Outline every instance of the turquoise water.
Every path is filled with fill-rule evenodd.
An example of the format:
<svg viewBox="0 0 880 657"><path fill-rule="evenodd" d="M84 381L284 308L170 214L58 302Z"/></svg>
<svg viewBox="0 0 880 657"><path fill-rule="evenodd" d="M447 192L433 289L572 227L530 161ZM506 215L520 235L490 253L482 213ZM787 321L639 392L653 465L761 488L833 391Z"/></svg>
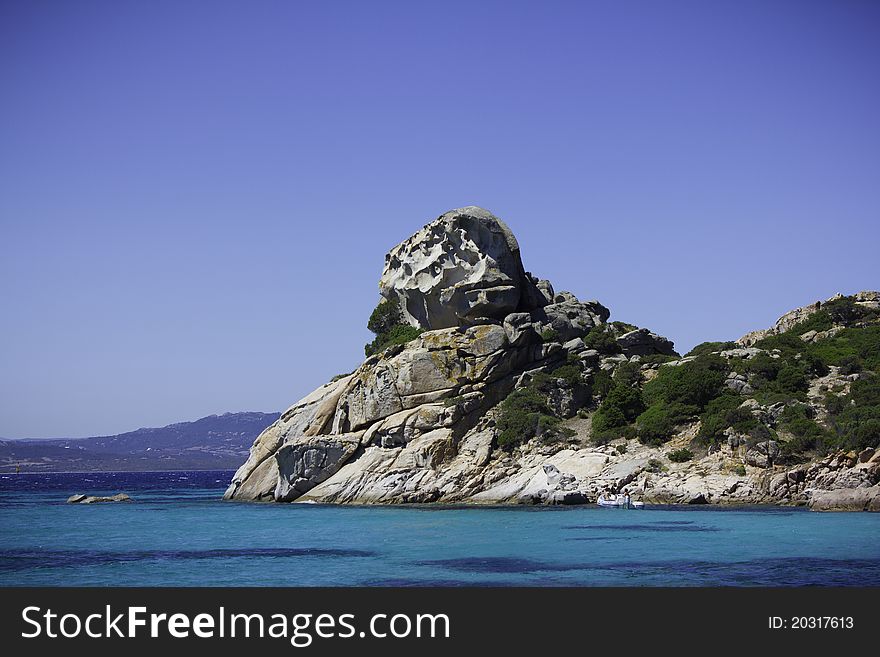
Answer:
<svg viewBox="0 0 880 657"><path fill-rule="evenodd" d="M0 479L0 581L3 585L222 586L479 585L576 586L719 586L880 585L880 514L822 514L787 508L722 509L706 507L658 508L634 511L600 509L592 506L545 508L353 507L228 503L218 499L231 473L155 473L133 475L32 475ZM114 492L124 489L137 501L131 504L67 505L63 501L73 492Z"/></svg>

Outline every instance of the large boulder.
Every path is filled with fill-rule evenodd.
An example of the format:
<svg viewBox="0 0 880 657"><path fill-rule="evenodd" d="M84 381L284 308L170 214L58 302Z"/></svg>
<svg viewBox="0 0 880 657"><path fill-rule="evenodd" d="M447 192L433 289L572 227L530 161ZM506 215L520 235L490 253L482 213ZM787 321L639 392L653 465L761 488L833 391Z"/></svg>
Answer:
<svg viewBox="0 0 880 657"><path fill-rule="evenodd" d="M564 342L583 337L595 326L606 321L610 315L610 311L597 301L580 301L570 293L564 292L557 296L553 303L533 311L530 316L535 325L543 331L549 329L557 335L557 340Z"/></svg>
<svg viewBox="0 0 880 657"><path fill-rule="evenodd" d="M818 511L880 511L880 486L876 486L850 489L843 489L815 491L810 499L809 506L811 510Z"/></svg>
<svg viewBox="0 0 880 657"><path fill-rule="evenodd" d="M781 452L779 445L775 440L768 440L756 443L754 447L748 450L745 457L747 464L755 467L764 468L772 467L773 463L777 460Z"/></svg>
<svg viewBox="0 0 880 657"><path fill-rule="evenodd" d="M531 311L547 304L547 284L538 289L536 280L524 271L517 241L510 229L501 220L482 208L470 206L445 213L386 254L384 270L379 284L381 295L387 299L398 298L406 322L425 329L439 329L480 323L488 319L501 320L510 313Z"/></svg>
<svg viewBox="0 0 880 657"><path fill-rule="evenodd" d="M631 331L620 336L617 340L623 354L630 357L636 355L640 356L661 355L677 356L678 355L674 350L674 346L673 342L646 329L642 328Z"/></svg>

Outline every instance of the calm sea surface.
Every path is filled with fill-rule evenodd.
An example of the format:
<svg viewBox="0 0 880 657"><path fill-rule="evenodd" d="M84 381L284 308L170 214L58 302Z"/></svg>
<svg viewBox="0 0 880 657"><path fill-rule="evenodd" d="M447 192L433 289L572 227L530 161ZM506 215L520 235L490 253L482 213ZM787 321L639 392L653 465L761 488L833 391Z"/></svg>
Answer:
<svg viewBox="0 0 880 657"><path fill-rule="evenodd" d="M880 514L823 514L788 508L649 508L641 511L607 510L590 506L549 508L349 507L229 503L219 499L233 472L194 472L0 475L0 585L195 586L348 586L352 585L439 586L523 585L528 586L725 586L880 585ZM136 502L129 504L68 505L63 502L73 493L105 494L126 491Z"/></svg>

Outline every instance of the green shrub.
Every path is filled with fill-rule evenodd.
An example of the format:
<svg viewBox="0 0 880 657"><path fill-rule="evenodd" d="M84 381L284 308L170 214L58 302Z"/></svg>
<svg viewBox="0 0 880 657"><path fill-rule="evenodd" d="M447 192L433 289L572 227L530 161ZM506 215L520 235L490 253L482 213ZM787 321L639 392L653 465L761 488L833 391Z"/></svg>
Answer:
<svg viewBox="0 0 880 657"><path fill-rule="evenodd" d="M559 418L554 417L543 396L533 389L528 387L515 390L501 403L496 423L499 432L497 441L500 448L510 448L520 444L554 429L560 422Z"/></svg>
<svg viewBox="0 0 880 657"><path fill-rule="evenodd" d="M880 326L875 325L864 327L846 328L835 336L809 345L809 353L827 365L839 365L852 362L852 358L858 358L863 369L880 371Z"/></svg>
<svg viewBox="0 0 880 657"><path fill-rule="evenodd" d="M364 350L367 357L380 352L394 345L402 345L416 338L422 333L422 329L411 326L404 321L402 312L399 306L399 302L396 298L391 300L382 300L372 312L367 324L368 329L376 334L376 338L365 346Z"/></svg>
<svg viewBox="0 0 880 657"><path fill-rule="evenodd" d="M641 378L641 369L639 363L625 362L619 365L614 372L612 379L615 385L630 386L637 386Z"/></svg>
<svg viewBox="0 0 880 657"><path fill-rule="evenodd" d="M719 342L704 342L694 347L686 356L698 356L730 349L734 349L740 346L736 342L730 341L723 341Z"/></svg>
<svg viewBox="0 0 880 657"><path fill-rule="evenodd" d="M646 468L649 472L656 473L667 470L667 467L659 460L655 458L650 458L646 464Z"/></svg>
<svg viewBox="0 0 880 657"><path fill-rule="evenodd" d="M618 321L614 321L609 324L620 334L624 334L638 329L637 326L626 322Z"/></svg>
<svg viewBox="0 0 880 657"><path fill-rule="evenodd" d="M552 377L558 379L563 379L571 388L583 384L583 371L582 366L579 360L574 354L570 354L566 362L556 367L551 372Z"/></svg>
<svg viewBox="0 0 880 657"><path fill-rule="evenodd" d="M743 362L747 373L753 374L767 381L771 381L775 380L783 364L782 358L774 358L765 353L760 353L751 359Z"/></svg>
<svg viewBox="0 0 880 657"><path fill-rule="evenodd" d="M705 355L683 365L660 368L658 375L644 386L644 395L647 403L662 402L696 407L699 412L710 402L726 390L724 383L728 369L726 361L715 355Z"/></svg>
<svg viewBox="0 0 880 657"><path fill-rule="evenodd" d="M863 363L861 358L855 354L849 354L841 357L839 360L839 373L845 376L861 372L863 368Z"/></svg>
<svg viewBox="0 0 880 657"><path fill-rule="evenodd" d="M672 451L667 454L668 459L673 462L678 463L684 462L692 460L693 456L694 456L692 451L686 448L681 449Z"/></svg>
<svg viewBox="0 0 880 657"><path fill-rule="evenodd" d="M647 444L658 445L670 439L674 432L675 424L666 412L666 407L658 402L649 407L636 418L636 427L640 442Z"/></svg>
<svg viewBox="0 0 880 657"><path fill-rule="evenodd" d="M727 414L740 406L742 402L742 398L731 391L726 391L708 403L705 407L704 412L701 417L701 422L705 424L711 418L719 418L723 423L722 429L726 428L730 426L727 422Z"/></svg>
<svg viewBox="0 0 880 657"><path fill-rule="evenodd" d="M542 372L537 372L531 375L528 387L544 395L551 390L555 383L549 374Z"/></svg>
<svg viewBox="0 0 880 657"><path fill-rule="evenodd" d="M786 332L781 334L770 336L755 343L755 347L768 351L779 350L781 357L788 359L793 358L796 354L805 353L808 349L808 344L795 334L791 332Z"/></svg>
<svg viewBox="0 0 880 657"><path fill-rule="evenodd" d="M728 367L727 362L715 354L697 356L694 361L678 366L660 368L656 377L644 386L643 396L648 408L638 417L636 424L639 440L645 444L658 445L669 439L673 434L676 426L696 418L705 407L727 390L724 385ZM727 427L713 426L712 434Z"/></svg>
<svg viewBox="0 0 880 657"><path fill-rule="evenodd" d="M741 434L749 433L753 429L760 423L750 409L739 406L727 411L724 416L724 420L727 426L732 428L737 432Z"/></svg>
<svg viewBox="0 0 880 657"><path fill-rule="evenodd" d="M801 435L797 435L790 439L782 445L783 455L787 457L797 456L812 451L817 450L821 448L821 434L817 433L808 433Z"/></svg>
<svg viewBox="0 0 880 657"><path fill-rule="evenodd" d="M880 377L875 376L860 379L854 382L851 387L849 396L855 407L873 407L880 406Z"/></svg>
<svg viewBox="0 0 880 657"><path fill-rule="evenodd" d="M560 425L561 420L555 416L539 415L537 422L537 429L534 436L541 438L544 443L553 443L576 436L576 432L569 428Z"/></svg>
<svg viewBox="0 0 880 657"><path fill-rule="evenodd" d="M604 445L613 440L621 438L628 439L636 438L635 427L630 424L599 430L593 429L591 435L591 440L594 445Z"/></svg>
<svg viewBox="0 0 880 657"><path fill-rule="evenodd" d="M544 342L554 342L559 341L559 334L554 328L548 328L543 330L540 334L540 336Z"/></svg>
<svg viewBox="0 0 880 657"><path fill-rule="evenodd" d="M599 399L603 399L608 395L614 384L613 383L612 375L606 370L598 369L593 376L592 385L593 396Z"/></svg>
<svg viewBox="0 0 880 657"><path fill-rule="evenodd" d="M653 365L659 365L673 361L678 360L678 357L673 355L659 354L651 354L653 355L641 356L640 359L640 364Z"/></svg>
<svg viewBox="0 0 880 657"><path fill-rule="evenodd" d="M817 331L824 331L830 329L834 323L829 313L823 310L819 310L811 314L808 318L791 328L789 332L795 335L802 335L812 330Z"/></svg>
<svg viewBox="0 0 880 657"><path fill-rule="evenodd" d="M639 441L644 444L657 446L667 441L674 436L676 427L690 419L695 413L695 408L677 404L667 405L656 401L636 418L636 429Z"/></svg>
<svg viewBox="0 0 880 657"><path fill-rule="evenodd" d="M779 403L787 404L793 401L798 401L795 397L790 394L776 391L765 388L757 391L753 396L754 399L764 406L768 406Z"/></svg>
<svg viewBox="0 0 880 657"><path fill-rule="evenodd" d="M742 397L731 392L726 392L708 403L700 419L701 424L697 437L703 444L716 444L724 439L724 431L731 426L740 434L746 434L753 430L759 423L756 417L746 408L741 407Z"/></svg>
<svg viewBox="0 0 880 657"><path fill-rule="evenodd" d="M580 361L575 358L570 357L566 363L559 365L549 373L538 372L531 376L529 387L539 393L546 399L560 386L559 379L563 381L562 386L572 389L585 387Z"/></svg>
<svg viewBox="0 0 880 657"><path fill-rule="evenodd" d="M776 377L776 382L780 391L784 393L796 394L807 391L809 384L808 379L804 371L799 367L786 363L780 369Z"/></svg>
<svg viewBox="0 0 880 657"><path fill-rule="evenodd" d="M826 410L830 415L837 415L844 411L847 402L844 397L843 397L830 392L826 394L823 402Z"/></svg>
<svg viewBox="0 0 880 657"><path fill-rule="evenodd" d="M830 416L831 431L826 443L829 448L850 449L860 450L869 447L875 448L880 447L880 376L873 376L853 381L849 394L842 398Z"/></svg>
<svg viewBox="0 0 880 657"><path fill-rule="evenodd" d="M739 464L732 468L732 472L740 476L745 476L746 474L746 470L744 465L743 464Z"/></svg>
<svg viewBox="0 0 880 657"><path fill-rule="evenodd" d="M794 436L782 445L784 455L789 456L799 455L809 451L817 450L822 451L826 446L827 432L811 417L812 409L804 404L792 404L787 406L780 417L778 426Z"/></svg>
<svg viewBox="0 0 880 657"><path fill-rule="evenodd" d="M372 312L367 324L367 328L376 335L380 335L389 331L396 326L404 324L402 312L397 298L389 300L382 299L377 306Z"/></svg>
<svg viewBox="0 0 880 657"><path fill-rule="evenodd" d="M615 451L616 449L617 453L622 455L627 453L628 449L626 444L620 444L615 446Z"/></svg>
<svg viewBox="0 0 880 657"><path fill-rule="evenodd" d="M814 349L810 348L807 352L802 353L802 357L799 363L800 366L804 368L808 375L813 376L826 376L829 372L829 367Z"/></svg>
<svg viewBox="0 0 880 657"><path fill-rule="evenodd" d="M368 356L378 353L394 345L402 345L407 343L418 337L422 332L422 330L408 325L403 326L395 326L389 331L376 337L373 342L365 345L365 355Z"/></svg>
<svg viewBox="0 0 880 657"><path fill-rule="evenodd" d="M540 372L533 376L528 386L515 390L500 404L496 424L499 431L497 441L499 447L507 449L537 437L546 442L553 442L576 435L575 431L567 427L561 426L561 419L554 414L548 403L548 395L558 386L557 379L562 379L570 386L583 385L579 360L571 359L566 363L559 366L549 374Z"/></svg>
<svg viewBox="0 0 880 657"><path fill-rule="evenodd" d="M811 407L803 403L791 403L785 407L780 416L780 421L785 423L800 419L812 419L813 413Z"/></svg>
<svg viewBox="0 0 880 657"><path fill-rule="evenodd" d="M697 437L699 441L705 444L715 444L721 442L724 437L723 433L729 426L723 416L715 414L709 415L704 415L700 419L701 423Z"/></svg>
<svg viewBox="0 0 880 657"><path fill-rule="evenodd" d="M616 383L594 414L592 423L593 431L600 433L626 425L633 421L644 409L644 404L640 392L637 388L626 385Z"/></svg>
<svg viewBox="0 0 880 657"><path fill-rule="evenodd" d="M585 346L589 349L594 349L603 354L616 354L621 352L621 348L616 341L616 337L612 329L606 323L595 327L583 338Z"/></svg>
<svg viewBox="0 0 880 657"><path fill-rule="evenodd" d="M763 353L743 362L741 370L752 375L750 381L755 388L763 394L775 393L804 400L809 384L809 375L821 375L827 373L827 368L821 360L805 350L804 343L798 338L789 335L779 342L781 354L775 358ZM787 344L791 338L799 344ZM795 347L803 350L795 352Z"/></svg>
<svg viewBox="0 0 880 657"><path fill-rule="evenodd" d="M847 444L855 449L860 450L870 447L875 448L880 444L880 417L873 417L865 420L856 426L852 428Z"/></svg>
<svg viewBox="0 0 880 657"><path fill-rule="evenodd" d="M811 437L817 439L822 435L822 429L814 420L804 417L800 417L789 420L784 424L785 428L796 437L801 438Z"/></svg>
<svg viewBox="0 0 880 657"><path fill-rule="evenodd" d="M880 372L880 324L857 329L846 329L833 339L848 342L858 357L862 360L864 369ZM839 360L833 364L841 364Z"/></svg>

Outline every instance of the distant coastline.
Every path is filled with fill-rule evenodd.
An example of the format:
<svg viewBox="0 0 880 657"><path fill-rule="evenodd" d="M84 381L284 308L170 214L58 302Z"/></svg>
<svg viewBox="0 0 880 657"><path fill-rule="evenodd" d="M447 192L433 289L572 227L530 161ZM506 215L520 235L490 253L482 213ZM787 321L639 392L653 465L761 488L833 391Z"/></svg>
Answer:
<svg viewBox="0 0 880 657"><path fill-rule="evenodd" d="M207 416L191 422L181 422L158 428L143 428L117 435L70 439L38 439L0 440L0 473L56 473L133 472L235 469L246 456L250 447L257 435L278 417L279 413L249 412L237 412Z"/></svg>

